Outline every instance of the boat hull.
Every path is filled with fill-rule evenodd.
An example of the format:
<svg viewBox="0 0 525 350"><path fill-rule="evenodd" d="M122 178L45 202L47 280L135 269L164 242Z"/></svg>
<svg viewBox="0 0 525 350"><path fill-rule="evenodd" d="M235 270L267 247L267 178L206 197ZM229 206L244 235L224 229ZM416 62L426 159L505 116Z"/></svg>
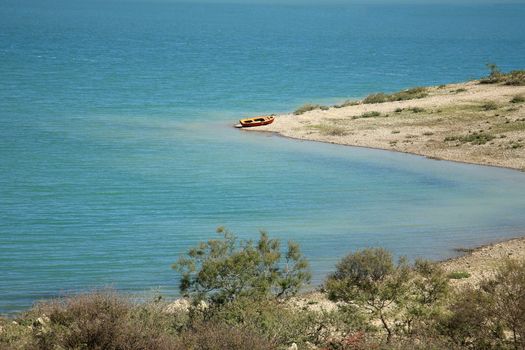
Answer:
<svg viewBox="0 0 525 350"><path fill-rule="evenodd" d="M258 117L245 119L241 119L239 122L242 127L253 127L267 125L273 123L273 122L275 118L272 116L266 116L262 117Z"/></svg>

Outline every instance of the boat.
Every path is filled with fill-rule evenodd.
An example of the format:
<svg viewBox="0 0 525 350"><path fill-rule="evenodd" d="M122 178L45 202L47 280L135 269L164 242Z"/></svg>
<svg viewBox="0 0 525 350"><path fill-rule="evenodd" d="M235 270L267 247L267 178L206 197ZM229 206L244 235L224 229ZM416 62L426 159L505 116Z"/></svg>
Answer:
<svg viewBox="0 0 525 350"><path fill-rule="evenodd" d="M240 124L237 125L237 127L252 127L266 125L270 124L275 120L274 116L258 116L256 117L238 120Z"/></svg>

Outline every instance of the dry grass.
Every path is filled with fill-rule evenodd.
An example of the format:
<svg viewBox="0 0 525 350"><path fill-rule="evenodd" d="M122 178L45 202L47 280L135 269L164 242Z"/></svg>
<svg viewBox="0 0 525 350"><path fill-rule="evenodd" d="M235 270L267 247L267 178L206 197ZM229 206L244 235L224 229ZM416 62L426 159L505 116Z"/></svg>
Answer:
<svg viewBox="0 0 525 350"><path fill-rule="evenodd" d="M363 101L364 104L369 104L382 103L396 101L402 101L416 99L420 99L428 96L427 88L423 87L416 87L409 89L405 90L391 94L380 93L372 94L366 97Z"/></svg>
<svg viewBox="0 0 525 350"><path fill-rule="evenodd" d="M349 134L349 132L345 127L337 125L323 123L325 124L320 124L311 126L311 128L318 130L318 132L322 134L322 135L333 136L344 136Z"/></svg>

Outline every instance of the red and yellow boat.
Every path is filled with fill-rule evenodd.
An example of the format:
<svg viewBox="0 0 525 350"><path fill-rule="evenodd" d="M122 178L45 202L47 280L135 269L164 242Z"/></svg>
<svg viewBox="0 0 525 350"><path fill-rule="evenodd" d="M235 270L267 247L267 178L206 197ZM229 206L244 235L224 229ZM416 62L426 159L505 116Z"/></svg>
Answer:
<svg viewBox="0 0 525 350"><path fill-rule="evenodd" d="M239 124L236 126L241 127L252 127L266 125L270 124L275 120L274 116L258 116L256 117L243 119L239 120Z"/></svg>

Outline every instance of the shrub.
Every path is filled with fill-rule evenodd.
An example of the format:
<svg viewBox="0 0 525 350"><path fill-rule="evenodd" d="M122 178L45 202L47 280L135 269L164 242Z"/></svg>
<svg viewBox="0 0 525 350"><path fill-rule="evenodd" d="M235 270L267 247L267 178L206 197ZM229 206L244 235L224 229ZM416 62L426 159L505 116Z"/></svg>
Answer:
<svg viewBox="0 0 525 350"><path fill-rule="evenodd" d="M308 263L301 253L298 245L293 242L288 242L288 248L284 256L280 251L280 240L270 239L266 232L261 232L259 242L247 241L239 241L235 235L223 228L216 230L222 237L218 239L200 243L197 247L190 249L186 257L181 257L172 267L181 273L180 289L183 294L199 299L206 298L220 304L233 300L239 297L264 298L272 297L277 298L286 297L296 294L303 285L309 282L311 274L308 269Z"/></svg>
<svg viewBox="0 0 525 350"><path fill-rule="evenodd" d="M393 101L401 101L415 99L419 99L428 96L427 88L423 87L417 87L401 91L391 94L380 93L372 94L366 97L362 102L366 104L381 103Z"/></svg>
<svg viewBox="0 0 525 350"><path fill-rule="evenodd" d="M525 342L525 260L519 261L507 259L499 267L493 279L485 279L481 281L479 288L475 289L471 287L462 290L454 296L449 307L449 316L443 319L441 326L442 332L448 336L456 343L470 348L481 349L524 349Z"/></svg>
<svg viewBox="0 0 525 350"><path fill-rule="evenodd" d="M230 326L224 323L217 323L207 322L195 326L187 331L181 334L180 339L180 343L173 350L186 350L190 349L203 350L244 350L248 349L253 350L270 350L277 349L277 345L273 342L263 337L251 330L241 327L236 327Z"/></svg>
<svg viewBox="0 0 525 350"><path fill-rule="evenodd" d="M459 247L455 248L453 250L460 253L471 253L475 251L477 249L473 248Z"/></svg>
<svg viewBox="0 0 525 350"><path fill-rule="evenodd" d="M28 349L32 343L32 329L33 319L29 322L23 320L17 319L16 321L8 319L0 318L0 349L10 350L21 349Z"/></svg>
<svg viewBox="0 0 525 350"><path fill-rule="evenodd" d="M420 107L412 107L408 109L410 111L414 113L420 113L425 111L425 109Z"/></svg>
<svg viewBox="0 0 525 350"><path fill-rule="evenodd" d="M471 274L465 271L455 271L450 273L446 276L450 279L462 279L469 278Z"/></svg>
<svg viewBox="0 0 525 350"><path fill-rule="evenodd" d="M518 70L516 71L512 71L509 73L505 75L505 80L504 84L506 85L519 86L524 86L525 84L525 70Z"/></svg>
<svg viewBox="0 0 525 350"><path fill-rule="evenodd" d="M501 82L503 78L503 74L497 66L497 65L493 63L489 63L485 65L489 68L490 72L488 76L484 78L483 77L480 81L481 84L493 84Z"/></svg>
<svg viewBox="0 0 525 350"><path fill-rule="evenodd" d="M309 111L310 111L322 108L321 107L321 106L317 104L305 104L303 105L294 111L293 115L301 115Z"/></svg>
<svg viewBox="0 0 525 350"><path fill-rule="evenodd" d="M489 102L487 102L482 105L481 108L485 111L495 110L498 109L498 105L495 102L491 101Z"/></svg>
<svg viewBox="0 0 525 350"><path fill-rule="evenodd" d="M292 343L297 343L301 349L308 343L319 345L325 344L332 335L333 330L337 329L339 334L347 334L362 326L362 318L353 314L338 310L332 311L313 311L306 308L300 308L287 303L283 303L273 300L266 301L241 298L213 309L209 319L213 322L223 323L253 331L266 339L270 339L278 344L288 346Z"/></svg>
<svg viewBox="0 0 525 350"><path fill-rule="evenodd" d="M319 124L311 127L318 129L321 134L331 136L344 136L348 134L349 133L347 129L345 127L336 125L326 124Z"/></svg>
<svg viewBox="0 0 525 350"><path fill-rule="evenodd" d="M510 101L512 103L521 103L525 102L525 96L521 95L517 95L513 97Z"/></svg>
<svg viewBox="0 0 525 350"><path fill-rule="evenodd" d="M342 103L337 105L334 105L335 108L341 108L351 106L359 105L360 103L359 101L351 100L347 100Z"/></svg>
<svg viewBox="0 0 525 350"><path fill-rule="evenodd" d="M162 317L162 312L158 309L153 317L146 318L125 299L111 292L97 292L62 299L39 305L33 312L33 337L34 347L40 349L98 349L102 350L135 349L171 349L175 343L175 339L166 330L170 328L167 317Z"/></svg>
<svg viewBox="0 0 525 350"><path fill-rule="evenodd" d="M470 143L474 145L482 145L487 143L495 138L493 135L481 132L481 133L474 132L474 133L468 135L462 136L449 136L444 139L445 142L454 141L458 141L462 143Z"/></svg>
<svg viewBox="0 0 525 350"><path fill-rule="evenodd" d="M450 291L447 277L443 269L438 265L425 260L417 259L414 265L413 275L410 281L410 286L408 294L404 298L404 310L402 313L402 318L404 322L404 330L409 333L420 332L429 333L438 319L445 313L444 305Z"/></svg>
<svg viewBox="0 0 525 350"><path fill-rule="evenodd" d="M492 302L491 297L479 289L469 287L455 294L448 308L450 313L448 317L444 318L441 322L441 329L442 333L450 338L455 343L463 347L477 349L500 349L504 339L503 331L500 324L494 321L491 317Z"/></svg>
<svg viewBox="0 0 525 350"><path fill-rule="evenodd" d="M362 114L361 115L352 117L352 119L370 118L377 117L381 116L381 113L376 111L368 111L370 112L365 112Z"/></svg>
<svg viewBox="0 0 525 350"><path fill-rule="evenodd" d="M521 86L525 85L525 70L515 70L508 73L504 73L500 71L498 67L494 64L487 64L487 66L490 70L490 74L486 77L481 79L480 82L482 84L493 84L502 83L505 85Z"/></svg>
<svg viewBox="0 0 525 350"><path fill-rule="evenodd" d="M365 249L349 255L342 259L336 266L336 271L330 275L325 284L330 300L338 301L351 302L369 311L371 317L378 318L387 334L387 341L390 341L394 331L392 320L399 311L396 306L402 305L402 300L408 291L409 271L405 261L401 260L397 265L393 263L391 253L381 248Z"/></svg>
<svg viewBox="0 0 525 350"><path fill-rule="evenodd" d="M410 89L401 91L390 95L390 101L400 101L407 100L424 98L424 97L428 96L427 89L424 87L416 87Z"/></svg>
<svg viewBox="0 0 525 350"><path fill-rule="evenodd" d="M493 280L486 281L481 285L481 289L488 295L492 297L490 310L496 318L496 322L501 324L504 328L512 333L512 341L515 348L525 348L525 260L521 261L507 259L499 268Z"/></svg>
<svg viewBox="0 0 525 350"><path fill-rule="evenodd" d="M372 94L366 97L363 101L364 104L369 104L382 103L390 101L389 97L387 94L383 93L378 93L376 94Z"/></svg>

